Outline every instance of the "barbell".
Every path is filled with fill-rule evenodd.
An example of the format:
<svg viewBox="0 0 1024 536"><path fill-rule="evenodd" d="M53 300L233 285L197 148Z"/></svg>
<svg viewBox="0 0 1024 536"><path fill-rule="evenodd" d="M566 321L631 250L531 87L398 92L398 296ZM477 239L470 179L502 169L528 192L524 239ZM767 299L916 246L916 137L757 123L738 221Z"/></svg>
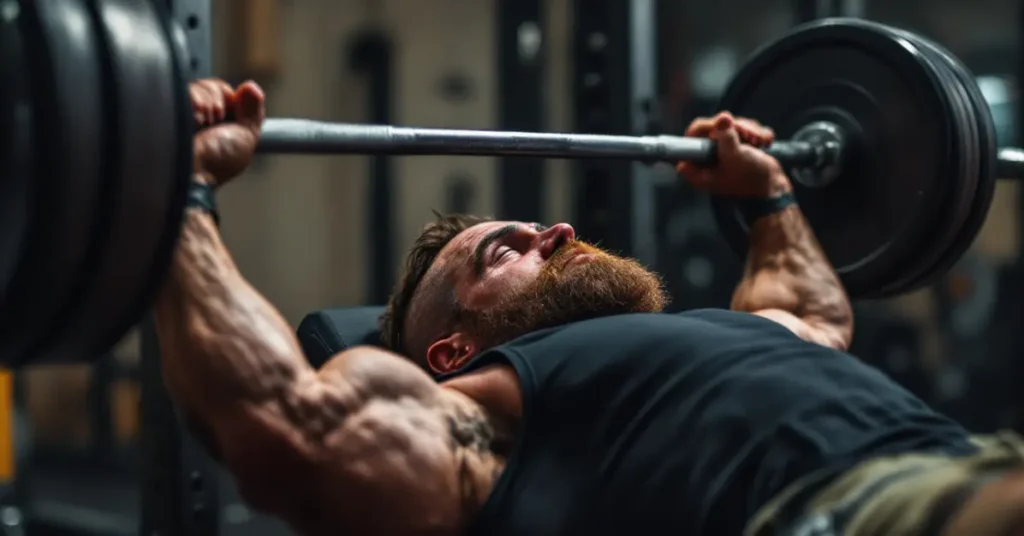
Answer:
<svg viewBox="0 0 1024 536"><path fill-rule="evenodd" d="M117 341L148 310L167 270L182 221L191 171L191 137L195 129L187 89L187 49L183 32L158 3L133 0L0 0L0 327L0 364L10 366L39 361L90 359ZM719 108L771 125L781 141L765 149L787 167L802 209L852 297L886 297L922 287L946 271L969 247L983 223L993 195L995 176L1024 176L1024 150L997 148L990 112L970 73L946 49L910 32L863 20L829 19L806 24L758 50L730 83ZM716 151L710 140L668 136L629 136L479 131L329 123L294 119L267 119L259 147L260 152L313 154L476 155L712 162ZM741 254L746 251L748 230L731 199L715 198L712 207L725 239Z"/></svg>

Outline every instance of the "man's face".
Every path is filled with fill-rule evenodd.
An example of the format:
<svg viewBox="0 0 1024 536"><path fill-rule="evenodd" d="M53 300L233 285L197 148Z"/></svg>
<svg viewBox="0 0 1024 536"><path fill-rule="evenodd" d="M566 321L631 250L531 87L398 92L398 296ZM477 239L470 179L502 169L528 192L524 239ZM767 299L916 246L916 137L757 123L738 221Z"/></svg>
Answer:
<svg viewBox="0 0 1024 536"><path fill-rule="evenodd" d="M660 279L633 260L616 256L594 246L576 240L572 226L562 223L549 227L519 222L485 222L467 229L450 242L438 256L435 267L448 273L460 311L454 335L438 341L428 351L428 364L438 372L452 370L480 351L536 330L596 317L635 312L660 312L667 301Z"/></svg>

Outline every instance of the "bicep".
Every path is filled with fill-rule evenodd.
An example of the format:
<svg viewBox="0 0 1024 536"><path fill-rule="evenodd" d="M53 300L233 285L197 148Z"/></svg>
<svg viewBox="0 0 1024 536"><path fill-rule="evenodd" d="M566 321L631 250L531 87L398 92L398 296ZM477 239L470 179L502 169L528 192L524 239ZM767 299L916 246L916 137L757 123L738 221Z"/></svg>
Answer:
<svg viewBox="0 0 1024 536"><path fill-rule="evenodd" d="M847 350L851 334L845 333L843 329L825 322L817 323L810 319L803 319L789 312L779 309L765 309L752 312L752 314L774 321L791 331L803 340L831 348L842 350Z"/></svg>
<svg viewBox="0 0 1024 536"><path fill-rule="evenodd" d="M357 348L341 353L324 366L313 384L298 386L288 402L255 409L234 424L237 440L224 450L225 461L238 481L241 492L255 507L286 517L331 517L332 523L357 533L371 523L376 531L390 523L405 523L428 514L441 524L458 522L464 485L462 472L468 464L480 463L485 454L462 445L453 434L459 420L487 422L483 412L473 402L441 387L409 361L379 349Z"/></svg>

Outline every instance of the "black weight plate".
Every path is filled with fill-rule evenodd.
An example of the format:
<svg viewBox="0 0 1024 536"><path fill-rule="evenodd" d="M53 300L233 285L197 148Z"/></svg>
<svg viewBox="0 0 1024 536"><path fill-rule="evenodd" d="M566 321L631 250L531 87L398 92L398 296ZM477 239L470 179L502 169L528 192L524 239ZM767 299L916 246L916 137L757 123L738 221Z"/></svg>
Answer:
<svg viewBox="0 0 1024 536"><path fill-rule="evenodd" d="M950 109L950 117L955 123L959 147L953 155L957 158L958 174L952 177L951 188L946 195L947 200L940 212L941 229L932 234L915 262L907 265L901 275L878 292L881 297L908 292L915 289L916 282L929 276L959 233L970 212L978 182L979 158L978 153L979 135L973 107L965 87L931 43L911 33L890 27L895 38L903 39L914 45L942 80L942 85L954 106Z"/></svg>
<svg viewBox="0 0 1024 536"><path fill-rule="evenodd" d="M23 249L29 230L30 185L32 181L33 139L33 125L34 105L31 91L28 85L28 65L26 48L19 25L22 19L19 15L11 17L0 17L0 311L6 311L10 306L10 283L18 266L22 260ZM9 355L4 344L0 339L0 356Z"/></svg>
<svg viewBox="0 0 1024 536"><path fill-rule="evenodd" d="M921 288L935 282L951 269L970 248L985 223L993 198L997 178L995 172L997 164L998 145L994 123L989 106L970 71L944 47L916 35L918 40L926 43L958 79L967 93L972 109L975 122L974 127L978 135L977 145L972 148L977 166L977 183L973 194L970 199L971 203L969 213L961 225L960 230L941 257L927 273L923 274L908 286L909 291Z"/></svg>
<svg viewBox="0 0 1024 536"><path fill-rule="evenodd" d="M193 134L196 128L190 94L188 89L189 55L186 35L162 3L157 3L153 13L162 32L162 38L171 53L174 64L173 77L173 86L175 130L174 165L170 181L167 185L169 198L165 213L163 232L156 247L143 291L138 294L122 321L113 332L121 335L139 321L145 311L149 309L163 284L175 251L185 213L189 187L193 173Z"/></svg>
<svg viewBox="0 0 1024 536"><path fill-rule="evenodd" d="M807 24L757 52L732 81L719 108L759 120L773 127L779 138L786 139L806 124L820 120L831 121L846 130L850 139L849 157L839 178L827 187L811 188L795 183L794 190L804 213L851 296L867 295L883 287L916 255L923 240L934 230L949 181L955 148L945 95L934 79L933 70L920 60L918 51L869 22L843 19L828 19ZM728 242L741 254L747 253L747 229L728 199L714 199L713 205L717 221Z"/></svg>
<svg viewBox="0 0 1024 536"><path fill-rule="evenodd" d="M57 359L93 359L124 334L126 318L136 314L135 308L141 294L146 292L152 268L167 230L167 214L175 202L174 193L178 179L178 102L175 94L182 89L175 85L175 58L164 37L164 31L155 14L153 2L129 0L92 0L104 50L106 92L111 105L107 123L113 144L108 172L114 186L112 199L103 206L110 219L109 232L102 244L94 272L77 310L63 332L61 343L48 351L47 355Z"/></svg>
<svg viewBox="0 0 1024 536"><path fill-rule="evenodd" d="M37 29L30 36L33 90L44 105L37 105L33 122L37 147L46 148L37 152L33 180L31 233L25 249L26 257L14 278L2 312L2 335L5 362L14 363L30 358L30 349L43 340L62 337L54 328L55 322L73 300L75 287L81 277L93 231L97 192L100 184L101 124L101 96L96 42L92 32L81 30L89 27L89 14L81 2L74 0L47 0L47 2L21 2L21 15Z"/></svg>
<svg viewBox="0 0 1024 536"><path fill-rule="evenodd" d="M934 44L914 34L899 29L887 27L895 39L903 39L914 45L939 79L950 104L949 117L956 127L952 133L956 149L949 155L956 160L943 208L940 208L938 222L913 260L905 265L903 270L885 286L871 295L878 297L891 296L915 290L915 282L928 278L960 232L970 212L978 183L978 175L980 166L978 122L967 90Z"/></svg>

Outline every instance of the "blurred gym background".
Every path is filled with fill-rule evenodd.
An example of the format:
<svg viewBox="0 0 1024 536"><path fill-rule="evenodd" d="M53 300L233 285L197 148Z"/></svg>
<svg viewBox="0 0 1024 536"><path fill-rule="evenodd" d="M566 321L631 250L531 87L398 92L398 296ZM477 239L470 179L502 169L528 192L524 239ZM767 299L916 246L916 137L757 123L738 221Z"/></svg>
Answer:
<svg viewBox="0 0 1024 536"><path fill-rule="evenodd" d="M802 21L830 15L861 16L909 29L944 44L973 70L992 108L1003 145L1019 144L1024 126L1017 106L1024 4L1015 0L761 1L611 0L212 0L212 16L185 17L192 29L211 32L212 73L232 81L255 79L267 90L271 115L423 126L618 133L678 133L696 115L712 113L719 94L748 53ZM704 197L681 185L669 169L621 163L446 157L401 158L265 156L221 194L223 233L243 272L295 325L310 311L331 306L383 303L403 253L434 210L479 213L517 219L573 223L582 236L641 259L666 277L677 309L726 305L739 273L739 261L716 234ZM175 425L140 409L139 355L153 349L152 337L142 328L95 364L29 368L8 376L13 403L0 408L0 418L13 421L15 468L0 466L0 477L10 482L0 517L3 534L140 534L140 488L151 470L140 463L139 446L177 440L158 429ZM884 370L927 400L979 432L1022 426L1024 314L1019 307L1024 276L1018 183L1002 181L986 226L971 253L937 286L896 300L858 304L854 353ZM195 521L183 534L287 534L280 525L250 512L233 493L229 480L217 477L216 497L199 504L166 494L167 508ZM198 487L199 473L180 463L181 488Z"/></svg>

